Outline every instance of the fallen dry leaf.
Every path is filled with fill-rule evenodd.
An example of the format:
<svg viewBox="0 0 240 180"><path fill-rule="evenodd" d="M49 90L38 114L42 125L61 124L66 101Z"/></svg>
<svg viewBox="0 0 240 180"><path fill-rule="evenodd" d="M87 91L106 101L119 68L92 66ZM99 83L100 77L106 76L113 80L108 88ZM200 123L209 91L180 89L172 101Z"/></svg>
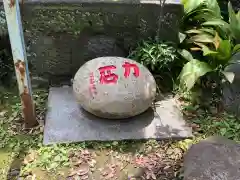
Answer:
<svg viewBox="0 0 240 180"><path fill-rule="evenodd" d="M83 176L88 174L89 170L90 169L86 166L81 166L83 167L79 167L75 169L72 169L72 170L68 176L71 177L76 175Z"/></svg>
<svg viewBox="0 0 240 180"><path fill-rule="evenodd" d="M88 174L89 170L90 169L82 169L78 170L78 173L76 173L80 176L82 176Z"/></svg>
<svg viewBox="0 0 240 180"><path fill-rule="evenodd" d="M78 171L76 170L71 170L70 174L67 176L71 177L76 175Z"/></svg>
<svg viewBox="0 0 240 180"><path fill-rule="evenodd" d="M97 163L96 160L92 159L92 160L88 162L89 166L91 167L95 167L96 163Z"/></svg>
<svg viewBox="0 0 240 180"><path fill-rule="evenodd" d="M107 176L103 177L107 180L108 180L113 178L115 174L112 172L110 172Z"/></svg>
<svg viewBox="0 0 240 180"><path fill-rule="evenodd" d="M81 176L80 179L83 180L89 179L89 176L87 175L83 175L85 176Z"/></svg>
<svg viewBox="0 0 240 180"><path fill-rule="evenodd" d="M83 162L84 161L80 159L80 160L73 162L74 167L75 166L78 166L82 164Z"/></svg>
<svg viewBox="0 0 240 180"><path fill-rule="evenodd" d="M23 164L25 164L25 165L34 161L37 157L37 153L35 151L31 151L24 159Z"/></svg>
<svg viewBox="0 0 240 180"><path fill-rule="evenodd" d="M104 178L106 180L113 179L114 176L116 176L116 171L117 165L113 164L115 165L108 165L106 170L104 170L101 174Z"/></svg>

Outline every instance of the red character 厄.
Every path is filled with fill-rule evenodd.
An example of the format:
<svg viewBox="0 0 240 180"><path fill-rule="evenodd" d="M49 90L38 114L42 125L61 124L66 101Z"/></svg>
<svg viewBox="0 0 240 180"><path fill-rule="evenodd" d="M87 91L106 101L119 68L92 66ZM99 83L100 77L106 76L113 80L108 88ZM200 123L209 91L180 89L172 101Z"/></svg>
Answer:
<svg viewBox="0 0 240 180"><path fill-rule="evenodd" d="M109 84L111 83L116 84L118 79L118 75L115 74L111 71L116 69L116 66L112 65L110 65L108 66L101 67L98 69L100 73L100 83L103 84Z"/></svg>

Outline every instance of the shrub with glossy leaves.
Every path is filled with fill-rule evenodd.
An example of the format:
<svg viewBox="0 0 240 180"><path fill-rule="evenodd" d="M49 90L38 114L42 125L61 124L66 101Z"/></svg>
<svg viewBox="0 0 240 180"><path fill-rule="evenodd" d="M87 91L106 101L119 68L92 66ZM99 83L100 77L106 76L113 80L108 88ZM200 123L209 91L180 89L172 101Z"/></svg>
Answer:
<svg viewBox="0 0 240 180"><path fill-rule="evenodd" d="M224 74L224 69L230 62L231 57L236 53L240 51L240 45L236 43L240 41L240 11L237 13L235 13L230 2L229 2L228 6L229 18L229 22L224 21L221 15L220 8L216 0L183 0L185 10L185 14L183 20L183 32L180 37L181 37L181 46L185 49L181 51L181 55L188 61L184 66L180 75L180 82L182 86L186 86L187 90L191 90L201 77L205 75L210 72L217 72L217 74ZM193 52L197 52L198 56L195 56Z"/></svg>

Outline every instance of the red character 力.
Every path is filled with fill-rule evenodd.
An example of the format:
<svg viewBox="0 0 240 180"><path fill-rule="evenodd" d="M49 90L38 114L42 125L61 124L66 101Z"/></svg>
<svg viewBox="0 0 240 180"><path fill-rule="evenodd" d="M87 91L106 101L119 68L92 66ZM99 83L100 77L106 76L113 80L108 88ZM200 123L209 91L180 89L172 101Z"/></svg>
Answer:
<svg viewBox="0 0 240 180"><path fill-rule="evenodd" d="M110 65L108 66L101 67L98 69L100 73L100 83L103 84L109 84L111 83L116 84L118 79L118 75L115 74L111 71L116 69L116 66L112 65Z"/></svg>
<svg viewBox="0 0 240 180"><path fill-rule="evenodd" d="M138 77L140 73L139 70L138 66L136 64L132 64L128 62L124 62L126 63L121 66L124 68L125 68L124 76L125 78L129 77L131 68L133 68L134 72L133 73L135 77Z"/></svg>

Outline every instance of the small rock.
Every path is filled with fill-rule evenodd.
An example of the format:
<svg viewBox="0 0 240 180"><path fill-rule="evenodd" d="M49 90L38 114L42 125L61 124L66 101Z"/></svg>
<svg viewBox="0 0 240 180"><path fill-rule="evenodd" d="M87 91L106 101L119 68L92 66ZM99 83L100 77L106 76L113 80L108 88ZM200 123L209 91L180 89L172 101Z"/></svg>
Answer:
<svg viewBox="0 0 240 180"><path fill-rule="evenodd" d="M9 173L9 176L14 177L19 176L20 172L20 169L11 169Z"/></svg>
<svg viewBox="0 0 240 180"><path fill-rule="evenodd" d="M8 111L1 111L0 113L0 117L4 117L7 112Z"/></svg>

